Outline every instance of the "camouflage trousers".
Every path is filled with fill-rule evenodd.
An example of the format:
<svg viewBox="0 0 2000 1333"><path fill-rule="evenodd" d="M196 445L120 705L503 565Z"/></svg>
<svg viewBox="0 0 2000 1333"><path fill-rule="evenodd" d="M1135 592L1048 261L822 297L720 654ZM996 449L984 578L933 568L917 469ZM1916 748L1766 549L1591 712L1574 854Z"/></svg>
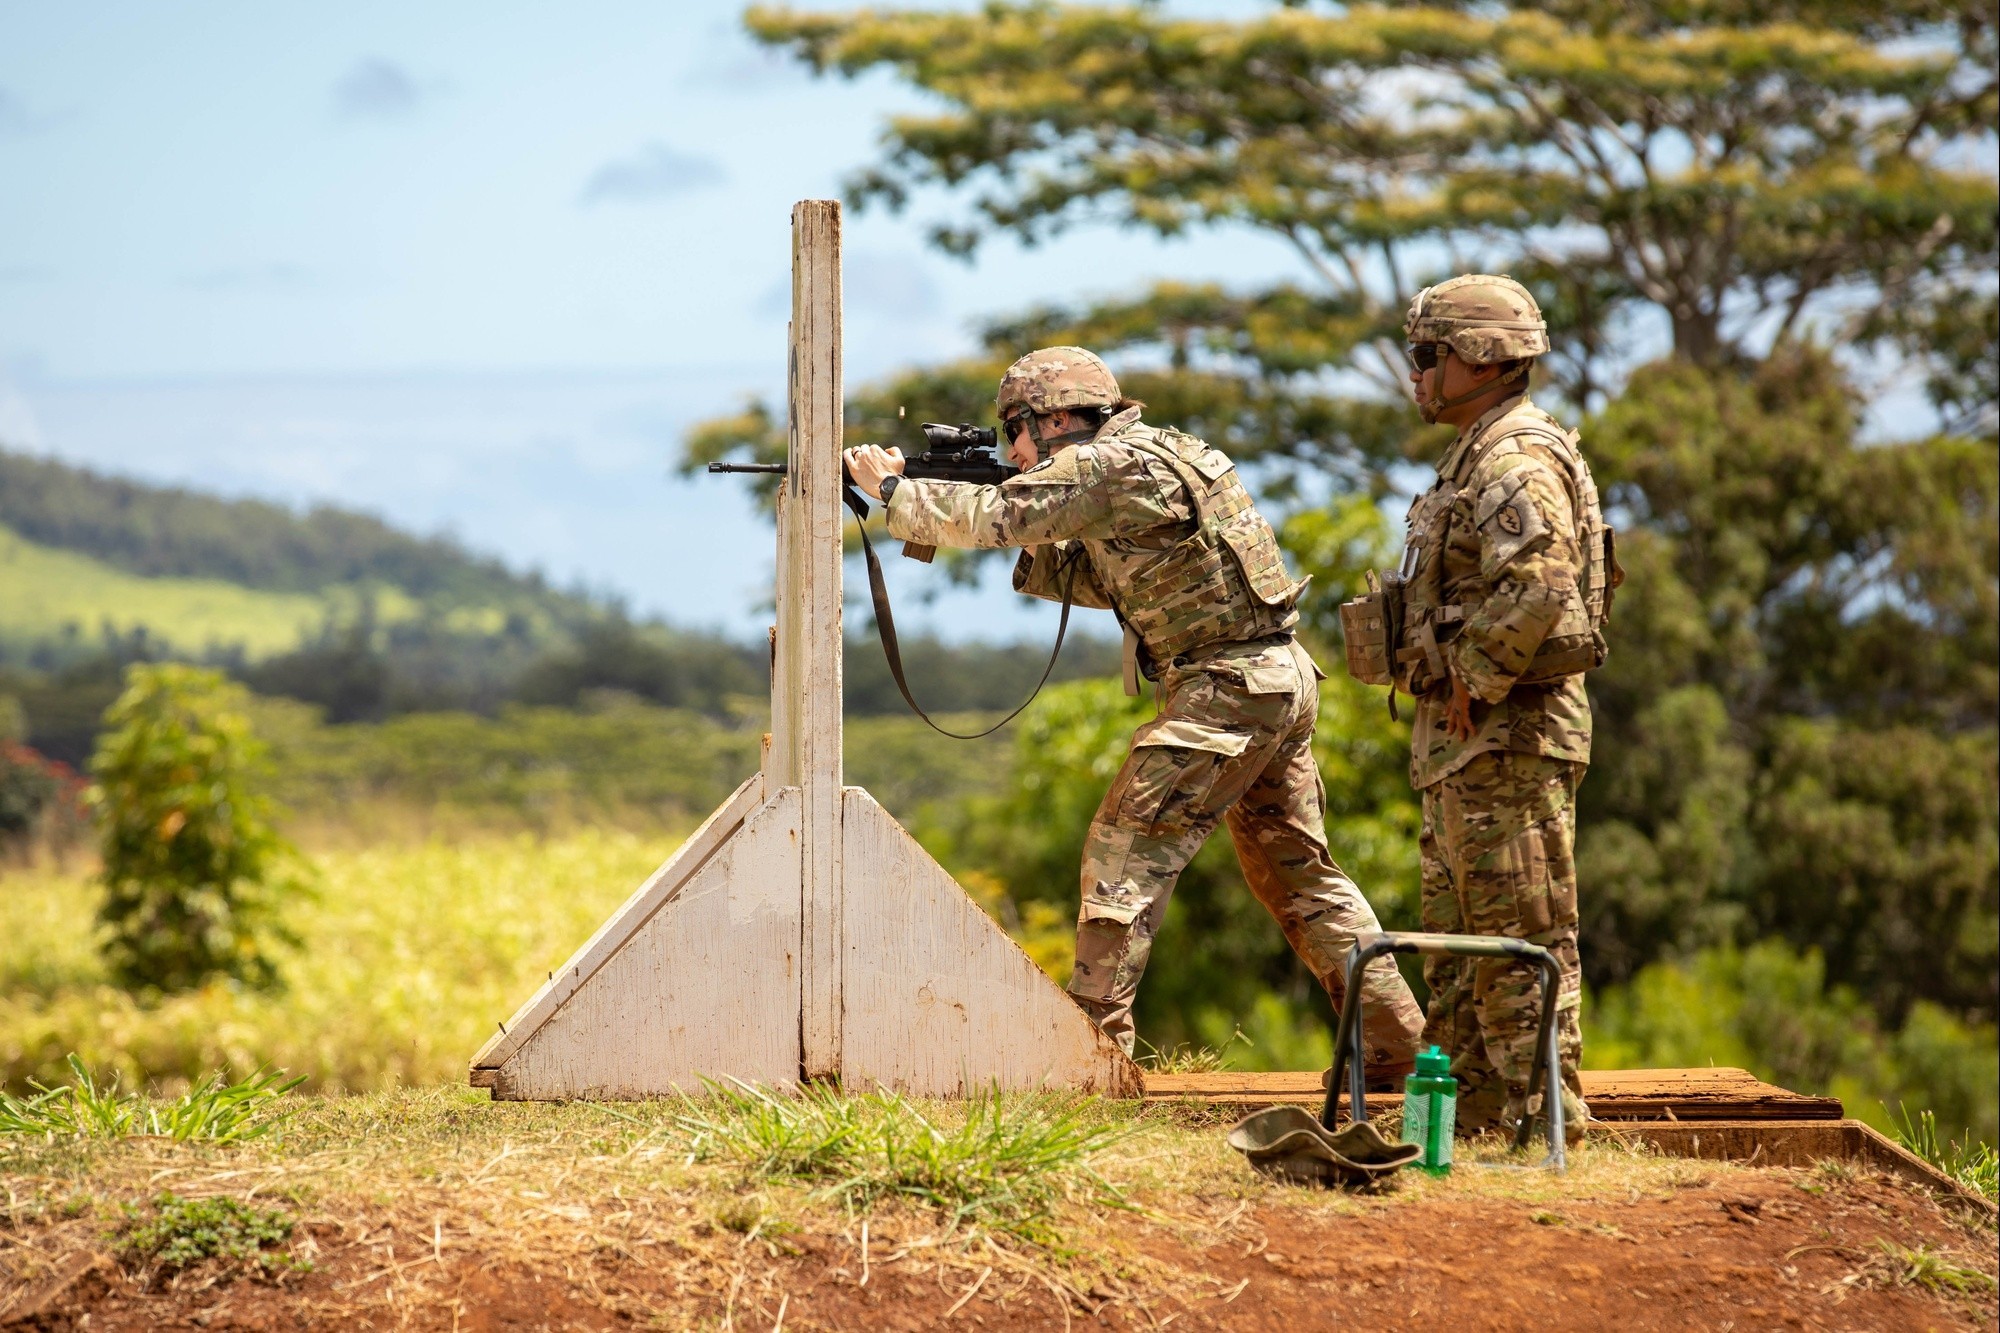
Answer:
<svg viewBox="0 0 2000 1333"><path fill-rule="evenodd" d="M1574 800L1585 765L1529 753L1486 752L1424 790L1421 836L1422 922L1424 931L1512 936L1545 946L1563 967L1556 1032L1566 1094L1564 1112L1573 1136L1580 1134L1587 1115L1577 1071L1581 1053L1580 992L1574 847ZM1463 1133L1514 1126L1522 1115L1540 1111L1527 1100L1541 1005L1540 973L1534 966L1491 959L1430 956L1424 964L1431 995L1424 1040L1451 1052L1461 1091L1457 1123Z"/></svg>
<svg viewBox="0 0 2000 1333"><path fill-rule="evenodd" d="M1132 1006L1177 878L1219 823L1225 819L1249 888L1276 920L1290 945L1339 1006L1344 990L1344 958L1356 935L1381 929L1373 909L1330 855L1324 829L1323 793L1310 742L1317 713L1317 672L1304 649L1290 641L1234 646L1164 674L1161 714L1136 732L1130 752L1089 827L1082 865L1082 895L1071 994L1129 1054L1135 1046ZM1397 1063L1413 1058L1424 1016L1389 958L1371 963L1362 981L1364 1052L1368 1063Z"/></svg>

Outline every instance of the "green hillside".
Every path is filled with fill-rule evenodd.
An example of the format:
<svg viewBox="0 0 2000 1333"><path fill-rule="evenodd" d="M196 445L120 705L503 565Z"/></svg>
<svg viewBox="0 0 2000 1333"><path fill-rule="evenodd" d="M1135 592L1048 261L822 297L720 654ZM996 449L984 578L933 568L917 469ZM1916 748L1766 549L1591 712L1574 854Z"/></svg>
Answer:
<svg viewBox="0 0 2000 1333"><path fill-rule="evenodd" d="M113 477L55 460L0 450L0 524L40 547L79 554L138 578L218 581L264 592L318 597L366 586L399 590L434 613L456 611L469 632L493 633L510 621L538 637L592 618L600 610L584 599L547 588L536 574L515 574L497 560L476 556L449 539L412 537L369 515L322 505L303 512L262 500L228 499ZM95 606L79 605L71 618L88 622Z"/></svg>
<svg viewBox="0 0 2000 1333"><path fill-rule="evenodd" d="M16 656L40 644L98 642L107 628L122 639L143 628L156 646L179 655L200 655L218 648L240 647L248 657L259 658L294 649L329 619L351 619L362 600L351 587L316 593L282 592L249 587L215 578L140 576L81 553L44 546L0 525L0 651ZM383 622L409 618L417 604L400 590L386 589L376 595L376 615Z"/></svg>

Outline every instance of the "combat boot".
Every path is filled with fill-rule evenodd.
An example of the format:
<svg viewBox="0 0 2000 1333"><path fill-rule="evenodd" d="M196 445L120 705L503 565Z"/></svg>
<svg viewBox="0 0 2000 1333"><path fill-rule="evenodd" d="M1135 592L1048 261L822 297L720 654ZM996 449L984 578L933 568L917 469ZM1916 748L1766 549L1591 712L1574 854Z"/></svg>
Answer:
<svg viewBox="0 0 2000 1333"><path fill-rule="evenodd" d="M1364 1091L1369 1094L1395 1094L1403 1091L1404 1081L1415 1069L1414 1057L1364 1065ZM1328 1087L1332 1076L1332 1068L1322 1071L1320 1083L1323 1090Z"/></svg>
<svg viewBox="0 0 2000 1333"><path fill-rule="evenodd" d="M1500 1129L1509 1136L1516 1133L1524 1114L1533 1115L1530 1142L1546 1141L1547 1133L1541 1110L1541 1095L1536 1096L1530 1111L1526 1094L1510 1094L1500 1118ZM1567 1145L1574 1146L1583 1141L1590 1118L1587 1102L1566 1086L1562 1091L1564 1116L1564 1138Z"/></svg>

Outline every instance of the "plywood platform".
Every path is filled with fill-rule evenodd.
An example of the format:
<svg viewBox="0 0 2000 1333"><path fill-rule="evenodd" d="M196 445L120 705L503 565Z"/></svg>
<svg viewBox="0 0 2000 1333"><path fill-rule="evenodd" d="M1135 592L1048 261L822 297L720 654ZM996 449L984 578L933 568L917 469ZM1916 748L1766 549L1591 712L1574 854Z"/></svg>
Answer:
<svg viewBox="0 0 2000 1333"><path fill-rule="evenodd" d="M1593 1119L1614 1121L1841 1120L1844 1110L1838 1098L1806 1096L1762 1082L1743 1069L1714 1067L1697 1069L1586 1071L1581 1076ZM1248 1110L1279 1104L1321 1104L1324 1094L1319 1071L1262 1073L1146 1074L1144 1099L1149 1102L1189 1101Z"/></svg>

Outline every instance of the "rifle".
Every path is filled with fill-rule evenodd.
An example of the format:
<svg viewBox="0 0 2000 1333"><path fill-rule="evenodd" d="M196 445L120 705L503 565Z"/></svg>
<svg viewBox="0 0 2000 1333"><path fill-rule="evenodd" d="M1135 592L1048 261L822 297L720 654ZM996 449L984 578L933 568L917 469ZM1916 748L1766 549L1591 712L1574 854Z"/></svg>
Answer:
<svg viewBox="0 0 2000 1333"><path fill-rule="evenodd" d="M956 739L977 739L991 734L1020 714L1045 685L1060 654L1072 605L1072 590L1079 556L1073 553L1066 570L1061 617L1054 647L1040 680L1021 705L987 730L969 734L952 732L938 725L914 698L906 682L892 612L880 563L866 530L867 504L843 465L843 499L856 516L866 560L878 632L893 679L907 705L934 730ZM920 454L906 457L903 476L913 480L942 480L996 486L1018 474L1020 470L997 459L997 433L993 428L927 422L919 426L928 447ZM785 475L787 463L709 463L708 473ZM935 557L935 546L905 542L903 555L927 563Z"/></svg>
<svg viewBox="0 0 2000 1333"><path fill-rule="evenodd" d="M1018 474L1019 469L1000 461L997 456L997 432L992 428L927 422L919 426L928 447L924 452L905 458L904 476L913 479L957 481L983 485L997 485ZM706 465L708 473L786 474L786 463L739 463L711 462Z"/></svg>

